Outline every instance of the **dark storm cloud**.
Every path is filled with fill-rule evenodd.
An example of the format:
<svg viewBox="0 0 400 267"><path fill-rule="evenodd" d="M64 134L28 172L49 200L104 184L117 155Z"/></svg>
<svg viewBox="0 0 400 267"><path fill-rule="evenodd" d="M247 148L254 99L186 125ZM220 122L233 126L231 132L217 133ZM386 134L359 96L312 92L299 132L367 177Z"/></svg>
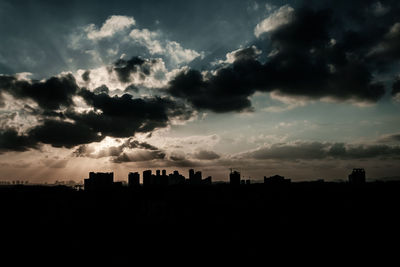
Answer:
<svg viewBox="0 0 400 267"><path fill-rule="evenodd" d="M172 161L177 162L186 160L186 154L182 151L171 151L173 152L169 155L169 159Z"/></svg>
<svg viewBox="0 0 400 267"><path fill-rule="evenodd" d="M152 145L147 143L148 142L141 142L137 140L133 140L130 138L127 142L126 146L131 149L136 148L150 150L158 150L158 148Z"/></svg>
<svg viewBox="0 0 400 267"><path fill-rule="evenodd" d="M37 146L36 142L30 136L24 135L20 135L16 130L12 129L5 129L7 130L0 131L0 154L1 152L10 151L24 151L28 150L32 148L36 148Z"/></svg>
<svg viewBox="0 0 400 267"><path fill-rule="evenodd" d="M130 76L132 73L136 73L139 72L143 76L147 75L146 76L150 75L150 71L151 65L155 63L155 62L150 60L147 61L139 57L132 57L132 58L128 60L120 59L114 63L113 69L117 74L118 77L121 82L126 83L130 82L131 81Z"/></svg>
<svg viewBox="0 0 400 267"><path fill-rule="evenodd" d="M167 126L171 118L176 118L187 119L192 115L192 111L186 108L186 106L167 98L154 97L150 98L132 98L130 94L125 94L120 97L118 96L111 97L105 93L95 94L85 89L81 89L80 94L89 105L95 108L95 111L90 111L82 113L68 112L66 116L78 122L89 126L97 132L101 132L103 135L115 137L129 137L138 132L150 132L157 128L161 128Z"/></svg>
<svg viewBox="0 0 400 267"><path fill-rule="evenodd" d="M19 80L13 76L0 76L0 92L4 91L10 94L17 99L24 99L29 98L35 101L42 108L48 110L56 110L63 106L66 107L73 105L72 97L78 90L75 79L71 74L58 77L51 77L43 82L39 81L31 81Z"/></svg>
<svg viewBox="0 0 400 267"><path fill-rule="evenodd" d="M395 133L391 134L385 135L378 139L378 142L381 143L387 143L400 142L400 133Z"/></svg>
<svg viewBox="0 0 400 267"><path fill-rule="evenodd" d="M4 150L24 150L37 147L41 144L48 144L53 146L70 148L78 145L101 141L105 136L120 137L129 137L139 132L150 132L158 128L166 127L172 119L178 119L185 120L191 117L193 111L184 105L169 98L163 97L132 98L129 94L111 97L108 95L109 89L105 86L98 87L92 92L84 88L79 89L72 75L66 75L61 77L53 77L43 82L19 80L13 76L0 76L0 83L1 89L11 94L18 99L30 98L38 103L39 108L33 108L29 106L25 108L30 115L37 117L40 124L32 127L20 135L14 130L2 130L0 143ZM81 96L89 106L95 109L91 111L79 112L75 111L72 96ZM126 145L132 148L138 148L150 150L158 150L145 143L133 141ZM66 107L66 111L55 111L62 107Z"/></svg>
<svg viewBox="0 0 400 267"><path fill-rule="evenodd" d="M109 94L109 89L106 85L102 85L98 87L93 90L94 95L95 94L99 94L103 93L105 94Z"/></svg>
<svg viewBox="0 0 400 267"><path fill-rule="evenodd" d="M360 27L350 27L346 26L350 18L344 16L335 9L327 8L316 10L304 7L296 9L290 22L280 26L267 34L263 35L263 43L269 55L264 63L258 60L256 49L251 47L240 50L235 53L235 61L229 66L225 66L216 71L215 75L209 75L205 77L197 70L185 70L174 78L166 90L173 96L185 99L198 109L206 109L218 112L240 111L251 108L249 97L257 91L266 92L277 90L284 94L296 96L304 96L316 99L324 97L331 97L338 100L355 99L359 101L376 102L385 94L384 84L374 81L373 73L381 71L395 64L396 57L389 56L383 62L381 58L372 56L371 52L378 47L393 54L399 46L395 44L385 45L380 44L387 41L389 31L395 32L393 42L397 39L397 35L400 31L400 26L393 26L393 20L387 19L376 26L370 23L361 24L367 18L360 19ZM366 9L362 3L358 3L360 11L359 16L367 16ZM376 19L370 14L372 20Z"/></svg>
<svg viewBox="0 0 400 267"><path fill-rule="evenodd" d="M90 70L86 70L82 75L81 78L82 76L83 81L87 82L90 81Z"/></svg>
<svg viewBox="0 0 400 267"><path fill-rule="evenodd" d="M132 153L125 152L118 156L112 159L114 160L111 160L115 163L133 162L148 161L160 159L164 159L165 157L165 153L161 151L149 151L143 150L145 151L140 151L130 152Z"/></svg>
<svg viewBox="0 0 400 267"><path fill-rule="evenodd" d="M354 43L343 38L343 40L337 39L335 44L331 44L331 39L334 35L333 31L336 20L330 9L315 11L305 8L295 11L293 22L279 28L271 34L271 46L279 52L264 65L264 72L267 77L264 89L269 90L278 89L284 93L292 95L302 95L316 98L330 96L339 99L345 99L354 98L374 102L384 95L384 88L382 84L372 82L372 74L368 67L368 63L365 59L361 47L354 47Z"/></svg>
<svg viewBox="0 0 400 267"><path fill-rule="evenodd" d="M250 157L256 159L277 159L284 160L307 159L320 159L326 157L327 153L326 148L330 145L326 144L317 142L305 143L300 142L295 144L276 144L269 147L261 148L254 151L250 153Z"/></svg>
<svg viewBox="0 0 400 267"><path fill-rule="evenodd" d="M140 90L134 85L132 84L128 86L124 89L125 94L126 93L136 93Z"/></svg>
<svg viewBox="0 0 400 267"><path fill-rule="evenodd" d="M168 91L172 96L182 98L187 100L195 107L199 109L208 109L218 113L233 111L239 111L251 108L251 103L248 97L256 91L242 81L242 77L231 68L224 68L219 71L216 76L212 76L211 79L206 81L202 76L201 72L194 70L185 71L176 76L170 83Z"/></svg>
<svg viewBox="0 0 400 267"><path fill-rule="evenodd" d="M80 144L95 142L102 140L104 137L97 133L87 126L83 124L67 122L58 120L46 119L43 124L30 128L25 134L18 134L16 130L12 129L7 129L0 132L0 151L25 151L34 148L38 148L42 144L49 144L55 147L63 147L70 148Z"/></svg>
<svg viewBox="0 0 400 267"><path fill-rule="evenodd" d="M256 60L258 54L255 47L250 47L237 51L234 55L236 60L231 67L223 68L219 69L216 75L211 75L208 79L204 79L200 71L194 70L183 71L171 81L167 90L173 96L188 100L194 107L201 109L209 109L215 112L221 113L223 112L247 110L251 108L251 101L247 98L255 92L255 85L261 75L259 72L262 67L261 63Z"/></svg>
<svg viewBox="0 0 400 267"><path fill-rule="evenodd" d="M42 143L51 145L55 147L63 147L70 148L80 144L95 142L102 140L105 136L98 133L88 126L82 123L73 123L64 121L52 120L47 120L41 125L39 125L29 130L28 135L36 141Z"/></svg>
<svg viewBox="0 0 400 267"><path fill-rule="evenodd" d="M216 153L213 151L205 150L201 150L195 153L194 154L194 158L201 160L214 160L220 158L220 156Z"/></svg>
<svg viewBox="0 0 400 267"><path fill-rule="evenodd" d="M400 93L400 78L397 78L393 84L392 87L392 91L391 93L393 96L397 94L398 93Z"/></svg>
<svg viewBox="0 0 400 267"><path fill-rule="evenodd" d="M295 160L318 160L331 158L340 159L356 159L379 158L400 158L400 146L376 145L352 145L341 143L302 142L297 142L292 144L275 144L269 147L264 147L244 154L241 156L256 159Z"/></svg>
<svg viewBox="0 0 400 267"><path fill-rule="evenodd" d="M392 25L383 38L371 52L370 56L379 61L388 62L395 60L400 58L400 22L396 22L396 23Z"/></svg>
<svg viewBox="0 0 400 267"><path fill-rule="evenodd" d="M399 143L400 139L400 134L394 134L387 137L391 139L389 140L398 141Z"/></svg>
<svg viewBox="0 0 400 267"><path fill-rule="evenodd" d="M81 145L75 149L72 153L73 156L76 157L85 157L89 155L93 152L94 152L94 149L90 149L88 145L84 144L86 145Z"/></svg>
<svg viewBox="0 0 400 267"><path fill-rule="evenodd" d="M192 167L190 168L204 166L201 162L187 159L183 159L181 160L164 160L164 163L161 165L164 167L183 167L187 168Z"/></svg>
<svg viewBox="0 0 400 267"><path fill-rule="evenodd" d="M329 155L336 158L345 159L353 159L376 158L395 158L400 159L400 146L374 145L361 145L357 146L345 147L344 144L336 144L337 147L334 154L332 150ZM340 152L338 154L335 152Z"/></svg>

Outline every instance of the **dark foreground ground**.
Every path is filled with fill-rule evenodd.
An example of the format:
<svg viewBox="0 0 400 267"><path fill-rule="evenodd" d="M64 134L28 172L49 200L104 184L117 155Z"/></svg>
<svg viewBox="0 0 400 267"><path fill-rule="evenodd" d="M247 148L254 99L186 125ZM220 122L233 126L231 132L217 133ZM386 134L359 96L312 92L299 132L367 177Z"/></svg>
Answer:
<svg viewBox="0 0 400 267"><path fill-rule="evenodd" d="M354 261L379 259L380 263L386 260L396 260L400 252L400 183L370 183L356 187L343 183L293 183L289 185L268 185L258 184L233 187L227 185L166 187L162 188L142 188L134 189L123 188L107 192L91 192L75 191L66 187L42 187L22 186L0 188L1 218L1 250L0 261L11 261L15 263L49 263L55 266L68 265L93 265L104 264L111 266L122 264L134 266L140 261L184 262L190 265L201 262L212 265L217 260L229 262L272 261L316 261L316 256L324 258L322 263L333 262L347 265L349 257Z"/></svg>

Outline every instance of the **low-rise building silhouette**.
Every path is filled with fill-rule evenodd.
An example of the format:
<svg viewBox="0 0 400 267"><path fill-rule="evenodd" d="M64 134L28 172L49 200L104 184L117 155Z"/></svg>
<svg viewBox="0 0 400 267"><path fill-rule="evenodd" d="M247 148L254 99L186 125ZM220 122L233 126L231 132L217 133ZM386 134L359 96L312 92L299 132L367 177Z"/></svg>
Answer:
<svg viewBox="0 0 400 267"><path fill-rule="evenodd" d="M170 173L168 179L168 183L169 185L173 185L184 184L185 182L185 177L183 175L179 174L179 172L175 170L171 175Z"/></svg>
<svg viewBox="0 0 400 267"><path fill-rule="evenodd" d="M140 174L137 172L130 172L128 175L128 186L131 187L136 187L140 186Z"/></svg>
<svg viewBox="0 0 400 267"><path fill-rule="evenodd" d="M162 170L162 174L160 178L160 184L163 186L167 186L169 183L169 178L166 173L166 170Z"/></svg>
<svg viewBox="0 0 400 267"><path fill-rule="evenodd" d="M143 172L143 186L147 186L154 185L154 179L152 173L152 171L150 170L146 170L144 171Z"/></svg>
<svg viewBox="0 0 400 267"><path fill-rule="evenodd" d="M153 185L161 185L162 183L161 174L161 170L157 169L156 171L156 175L154 176L153 177Z"/></svg>
<svg viewBox="0 0 400 267"><path fill-rule="evenodd" d="M212 178L213 177L209 176L208 177L202 180L202 184L209 185L213 184L212 183Z"/></svg>
<svg viewBox="0 0 400 267"><path fill-rule="evenodd" d="M231 171L229 178L230 184L233 185L240 185L241 181L240 183L240 172L236 171Z"/></svg>
<svg viewBox="0 0 400 267"><path fill-rule="evenodd" d="M366 174L364 169L362 168L354 168L352 172L348 177L350 185L351 184L362 184L366 182Z"/></svg>
<svg viewBox="0 0 400 267"><path fill-rule="evenodd" d="M285 177L283 176L277 175L273 175L275 176L270 176L268 179L265 175L264 178L264 184L275 184L273 185L280 184L289 184L291 183L291 179L285 179Z"/></svg>
<svg viewBox="0 0 400 267"><path fill-rule="evenodd" d="M202 184L202 175L201 171L197 171L196 173L193 169L190 169L189 172L189 184L193 185L197 185Z"/></svg>
<svg viewBox="0 0 400 267"><path fill-rule="evenodd" d="M108 190L112 188L114 183L114 174L113 172L105 173L100 172L94 173L96 172L90 172L89 174L89 178L85 179L84 180L84 187L85 191L91 191Z"/></svg>

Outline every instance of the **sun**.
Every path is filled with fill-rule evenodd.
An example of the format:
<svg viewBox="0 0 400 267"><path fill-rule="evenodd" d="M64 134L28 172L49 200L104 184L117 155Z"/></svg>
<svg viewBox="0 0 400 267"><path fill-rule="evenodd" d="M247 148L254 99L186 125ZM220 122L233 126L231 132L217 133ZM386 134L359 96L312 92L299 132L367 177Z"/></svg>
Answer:
<svg viewBox="0 0 400 267"><path fill-rule="evenodd" d="M95 152L96 153L105 149L112 147L120 146L124 141L124 139L115 138L107 136L100 142L94 143L92 144Z"/></svg>

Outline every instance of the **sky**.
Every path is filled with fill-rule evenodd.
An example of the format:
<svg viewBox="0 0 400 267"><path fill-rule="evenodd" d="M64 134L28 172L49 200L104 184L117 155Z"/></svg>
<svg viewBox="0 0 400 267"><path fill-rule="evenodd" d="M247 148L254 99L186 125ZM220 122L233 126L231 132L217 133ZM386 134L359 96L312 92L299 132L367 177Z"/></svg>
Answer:
<svg viewBox="0 0 400 267"><path fill-rule="evenodd" d="M360 0L351 1L333 0L254 1L250 0L176 1L17 1L0 0L0 180L24 180L35 183L69 180L80 181L88 176L88 171L114 171L116 180L127 180L128 172L149 169L177 170L186 175L190 167L203 172L203 177L211 175L214 181L227 181L230 168L239 170L246 179L256 180L279 174L296 181L322 179L329 181L345 180L353 168L365 168L368 179L399 176L400 143L400 3L395 0L380 1Z"/></svg>

